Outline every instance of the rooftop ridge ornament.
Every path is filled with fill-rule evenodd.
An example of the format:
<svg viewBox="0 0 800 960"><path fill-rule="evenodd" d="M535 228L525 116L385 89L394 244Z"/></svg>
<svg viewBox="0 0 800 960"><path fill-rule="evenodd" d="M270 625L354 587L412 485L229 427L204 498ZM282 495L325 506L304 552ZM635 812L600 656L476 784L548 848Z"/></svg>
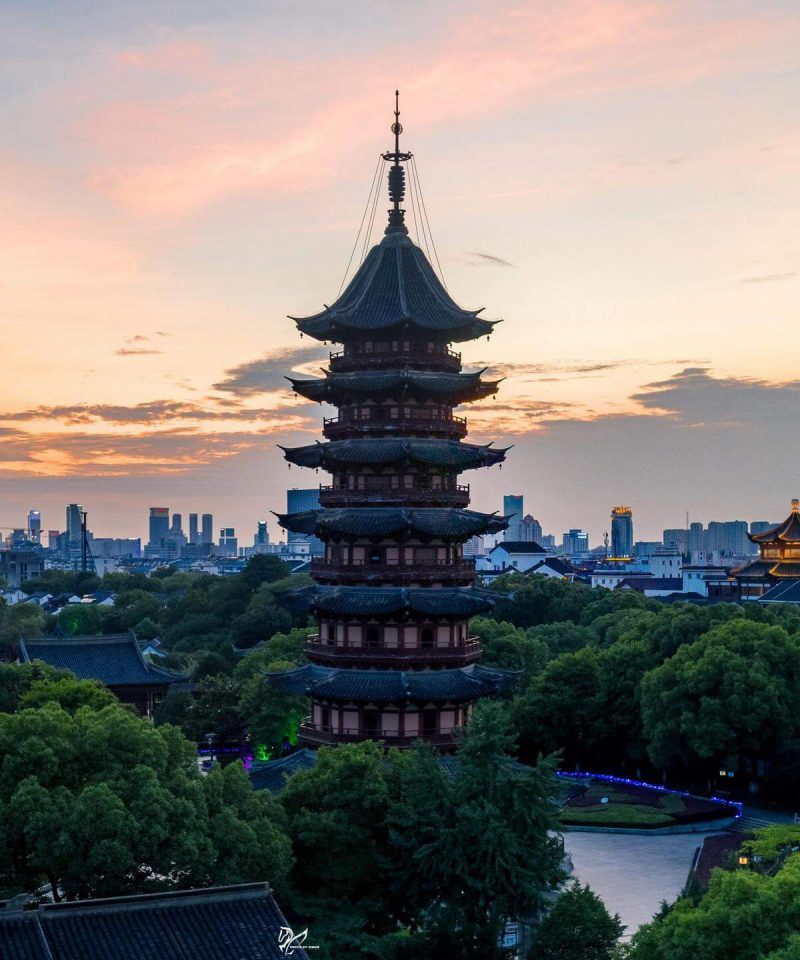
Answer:
<svg viewBox="0 0 800 960"><path fill-rule="evenodd" d="M412 154L408 152L400 152L399 141L403 128L399 120L400 115L399 106L399 90L395 90L396 101L394 114L395 120L390 129L395 137L394 151L383 153L383 158L385 162L394 161L388 173L389 198L394 206L388 211L389 219L385 234L395 233L408 234L408 230L404 221L406 211L399 206L405 199L405 169L400 163L410 161Z"/></svg>

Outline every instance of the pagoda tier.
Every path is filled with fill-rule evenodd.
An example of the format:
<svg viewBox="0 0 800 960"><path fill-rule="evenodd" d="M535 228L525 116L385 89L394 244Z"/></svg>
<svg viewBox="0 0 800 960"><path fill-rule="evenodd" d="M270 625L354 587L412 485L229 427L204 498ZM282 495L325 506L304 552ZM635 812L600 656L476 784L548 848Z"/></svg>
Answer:
<svg viewBox="0 0 800 960"><path fill-rule="evenodd" d="M791 512L785 521L760 534L748 534L749 539L759 547L759 558L731 570L731 577L736 580L740 599L758 599L777 583L789 580L800 580L800 499L792 499L791 504Z"/></svg>
<svg viewBox="0 0 800 960"><path fill-rule="evenodd" d="M420 737L448 749L478 697L503 693L513 676L479 667L480 643L469 633L469 617L492 609L492 600L474 588L475 564L463 554L463 544L473 536L499 532L508 525L504 517L467 510L470 488L459 483L460 472L501 464L507 450L461 442L467 431L466 419L453 414L456 406L495 394L499 382L461 371L461 359L449 344L490 334L494 323L458 306L445 290L422 251L408 238L402 212L403 172L400 164L409 158L396 144L389 175L392 208L385 238L371 250L340 298L319 314L295 321L301 333L345 345L320 379L290 379L296 392L310 400L335 404L338 416L324 420L326 441L283 450L289 464L330 471L331 483L320 488L320 509L278 516L286 530L318 536L326 551L310 565L316 586L300 592L289 601L310 606L319 630L306 644L310 666L268 676L268 683L279 690L310 693L313 713L300 732L306 745L372 738L403 746Z"/></svg>

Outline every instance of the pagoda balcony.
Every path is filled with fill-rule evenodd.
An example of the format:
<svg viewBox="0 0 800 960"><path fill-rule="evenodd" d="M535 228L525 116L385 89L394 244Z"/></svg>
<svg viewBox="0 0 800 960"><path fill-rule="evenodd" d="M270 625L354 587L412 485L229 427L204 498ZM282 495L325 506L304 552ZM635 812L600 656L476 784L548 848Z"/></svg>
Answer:
<svg viewBox="0 0 800 960"><path fill-rule="evenodd" d="M323 558L316 558L311 561L310 572L313 578L322 583L352 584L370 581L380 581L398 585L425 583L469 584L475 579L475 566L473 560L430 562L411 562L390 564L382 563L344 563Z"/></svg>
<svg viewBox="0 0 800 960"><path fill-rule="evenodd" d="M438 369L446 371L460 371L462 358L460 353L448 349L442 352L434 352L413 349L404 351L388 352L355 353L343 351L329 353L331 371L342 372L371 369L382 369L406 366L422 369Z"/></svg>
<svg viewBox="0 0 800 960"><path fill-rule="evenodd" d="M313 722L309 719L299 727L299 738L301 743L312 746L335 745L339 743L359 742L368 739L382 741L387 747L408 748L420 740L445 750L454 748L454 738L456 727L450 733L419 733L412 735L401 735L394 731L384 731L365 728L343 728L336 732Z"/></svg>
<svg viewBox="0 0 800 960"><path fill-rule="evenodd" d="M464 644L445 647L423 647L391 648L385 647L336 645L320 642L317 636L311 636L306 644L306 652L312 661L326 666L353 667L378 667L404 669L408 666L466 666L480 659L482 651L480 641L477 637L469 637Z"/></svg>
<svg viewBox="0 0 800 960"><path fill-rule="evenodd" d="M409 489L387 486L358 490L329 485L320 487L320 507L341 507L354 505L371 506L397 506L397 505L464 508L468 506L470 498L470 485L457 485L449 489L420 486Z"/></svg>
<svg viewBox="0 0 800 960"><path fill-rule="evenodd" d="M467 434L467 419L462 417L453 416L434 418L407 418L355 420L338 417L325 418L323 422L323 435L331 440L370 435L389 436L401 433L405 435L413 434L423 436L443 436L450 439L464 438Z"/></svg>

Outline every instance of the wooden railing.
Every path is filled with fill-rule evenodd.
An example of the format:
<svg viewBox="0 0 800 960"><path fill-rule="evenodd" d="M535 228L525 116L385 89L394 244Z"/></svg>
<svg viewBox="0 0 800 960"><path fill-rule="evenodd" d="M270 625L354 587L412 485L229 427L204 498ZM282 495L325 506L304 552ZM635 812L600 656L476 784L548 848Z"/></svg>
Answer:
<svg viewBox="0 0 800 960"><path fill-rule="evenodd" d="M371 729L367 727L359 728L342 728L338 731L307 721L300 726L299 733L301 739L306 742L325 745L346 742L361 741L367 739L382 741L388 746L403 747L410 746L419 739L436 746L451 746L454 740L455 727L450 732L438 733L428 733L422 732L411 735L405 734L401 735L395 731Z"/></svg>
<svg viewBox="0 0 800 960"><path fill-rule="evenodd" d="M388 435L403 431L417 431L426 433L444 433L459 437L467 436L467 419L462 417L453 416L451 417L423 418L407 417L401 418L344 419L340 417L325 418L323 424L323 434L330 439L347 435L368 434L378 433Z"/></svg>
<svg viewBox="0 0 800 960"><path fill-rule="evenodd" d="M373 579L384 579L396 582L416 582L421 580L442 581L468 581L475 576L475 565L473 560L430 562L403 562L394 564L361 562L357 563L344 563L340 561L330 561L324 558L316 558L311 561L311 575L321 580L329 580L334 577L338 582L350 583Z"/></svg>
<svg viewBox="0 0 800 960"><path fill-rule="evenodd" d="M393 504L423 505L428 504L464 507L468 505L470 496L470 485L457 485L447 488L438 488L422 485L411 488L394 487L388 484L384 486L372 487L368 489L353 489L331 485L320 485L320 502L322 506L355 504L359 503L374 504L388 503Z"/></svg>
<svg viewBox="0 0 800 960"><path fill-rule="evenodd" d="M339 661L361 661L395 663L399 661L435 662L466 661L471 662L480 658L482 650L478 637L470 637L464 643L446 647L432 646L400 647L336 645L322 642L310 638L306 645L306 652L313 657L332 663Z"/></svg>

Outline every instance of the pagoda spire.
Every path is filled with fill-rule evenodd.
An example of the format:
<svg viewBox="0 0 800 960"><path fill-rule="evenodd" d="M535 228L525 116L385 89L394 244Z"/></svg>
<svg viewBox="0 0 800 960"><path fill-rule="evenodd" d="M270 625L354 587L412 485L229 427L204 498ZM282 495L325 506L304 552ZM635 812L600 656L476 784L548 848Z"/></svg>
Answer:
<svg viewBox="0 0 800 960"><path fill-rule="evenodd" d="M389 218L385 234L396 233L408 234L408 230L404 223L405 211L400 205L405 200L405 169L401 164L409 161L413 155L409 152L401 152L399 141L403 128L400 122L399 99L399 90L395 90L396 99L394 112L395 120L391 127L395 138L394 151L383 153L383 159L387 162L393 162L388 174L389 198L393 205L388 212Z"/></svg>

